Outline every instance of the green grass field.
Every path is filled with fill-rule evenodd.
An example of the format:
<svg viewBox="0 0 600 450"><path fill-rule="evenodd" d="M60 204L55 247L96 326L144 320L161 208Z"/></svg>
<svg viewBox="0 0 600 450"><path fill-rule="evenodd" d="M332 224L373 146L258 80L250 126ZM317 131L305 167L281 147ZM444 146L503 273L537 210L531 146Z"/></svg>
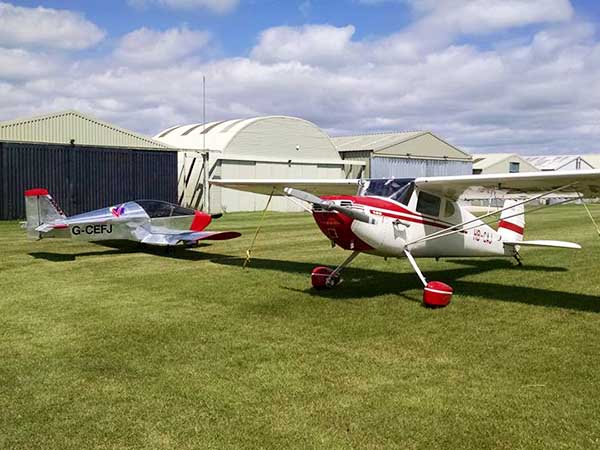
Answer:
<svg viewBox="0 0 600 450"><path fill-rule="evenodd" d="M553 449L600 448L600 240L581 206L552 208L528 217L526 237L571 240L584 244L584 250L522 249L525 267L517 268L511 260L494 259L419 260L427 279L445 281L456 289L452 304L443 310L430 310L420 306L422 287L407 262L361 255L345 274L345 282L336 289L319 294L310 289L309 272L317 264L337 265L348 253L331 248L308 215L268 213L249 268L242 271L242 258L259 221L260 214L229 214L210 228L240 230L243 238L171 253L59 241L28 242L16 222L0 222L0 449L141 449L244 448ZM593 213L600 218L600 207L594 206Z"/></svg>

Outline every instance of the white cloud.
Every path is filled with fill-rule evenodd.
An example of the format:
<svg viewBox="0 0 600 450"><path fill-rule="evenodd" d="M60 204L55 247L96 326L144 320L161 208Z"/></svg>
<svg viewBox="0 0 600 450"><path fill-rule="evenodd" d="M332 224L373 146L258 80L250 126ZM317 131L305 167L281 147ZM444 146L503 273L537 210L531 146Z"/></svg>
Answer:
<svg viewBox="0 0 600 450"><path fill-rule="evenodd" d="M170 64L192 54L205 47L209 40L210 36L208 32L191 30L185 27L171 29L164 31L159 31L143 28L130 32L121 39L114 55L123 63L134 65L153 65Z"/></svg>
<svg viewBox="0 0 600 450"><path fill-rule="evenodd" d="M21 49L6 49L0 47L0 80L11 81L29 80L47 76L58 72L64 63L61 58L54 55L48 55L35 53ZM3 97L2 102L7 101Z"/></svg>
<svg viewBox="0 0 600 450"><path fill-rule="evenodd" d="M300 27L276 27L264 31L248 57L211 59L193 57L206 49L205 33L182 28L163 31L140 29L125 36L108 59L67 62L49 54L14 49L0 52L0 62L13 58L13 68L32 60L26 74L42 74L23 77L0 72L0 115L3 119L73 107L150 135L175 124L202 120L202 75L207 76L207 112L210 120L266 114L288 114L307 118L333 133L417 129L430 129L454 144L472 151L515 151L525 153L600 152L600 43L593 25L572 19L568 21L542 25L519 41L500 42L483 49L451 37L449 43L412 36L407 29L381 39L356 39L354 26L308 25Z"/></svg>
<svg viewBox="0 0 600 450"><path fill-rule="evenodd" d="M351 39L356 29L351 25L340 28L328 25L306 25L301 27L292 27L284 26L267 29L261 33L258 45L254 47L251 53L252 58L268 63L279 61L296 61L319 65L338 64L340 58L347 59L351 57L353 52Z"/></svg>
<svg viewBox="0 0 600 450"><path fill-rule="evenodd" d="M9 47L27 46L53 48L67 50L78 50L90 47L102 40L105 34L102 30L79 14L70 11L45 8L41 7L33 8L14 6L8 3L0 2L0 46Z"/></svg>
<svg viewBox="0 0 600 450"><path fill-rule="evenodd" d="M417 26L424 27L433 31L440 28L453 32L468 34L483 34L509 28L535 24L569 21L574 13L569 0L429 0L412 0L410 2L416 10L426 13Z"/></svg>
<svg viewBox="0 0 600 450"><path fill-rule="evenodd" d="M239 3L239 0L127 0L130 5L137 8L143 8L155 5L170 9L181 10L203 9L207 9L217 14L224 14L229 13L236 9Z"/></svg>

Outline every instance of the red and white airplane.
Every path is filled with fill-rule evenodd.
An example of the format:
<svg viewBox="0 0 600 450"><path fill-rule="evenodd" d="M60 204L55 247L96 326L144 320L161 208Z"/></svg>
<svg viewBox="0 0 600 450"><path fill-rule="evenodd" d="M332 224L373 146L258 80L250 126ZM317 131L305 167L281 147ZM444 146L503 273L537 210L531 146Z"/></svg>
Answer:
<svg viewBox="0 0 600 450"><path fill-rule="evenodd" d="M431 177L409 179L331 180L211 180L212 185L269 195L283 195L312 204L311 212L319 228L334 244L353 253L336 269L319 266L312 270L312 283L315 288L333 287L341 281L340 272L361 253L368 253L384 257L406 257L424 285L424 303L429 306L444 306L449 303L453 292L451 287L439 281L428 282L415 261L418 257L479 257L492 256L516 258L520 265L519 247L529 246L577 249L582 248L576 243L545 240L524 241L525 218L523 205L548 197L568 197L561 204L575 199L600 197L600 170L582 171ZM503 208L477 217L457 201L466 198L505 197Z"/></svg>

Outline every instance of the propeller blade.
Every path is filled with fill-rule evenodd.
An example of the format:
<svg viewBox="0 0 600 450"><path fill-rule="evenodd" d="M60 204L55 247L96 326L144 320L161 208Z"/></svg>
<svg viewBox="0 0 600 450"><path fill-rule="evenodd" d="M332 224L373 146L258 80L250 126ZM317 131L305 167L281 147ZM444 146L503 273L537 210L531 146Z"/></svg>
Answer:
<svg viewBox="0 0 600 450"><path fill-rule="evenodd" d="M221 218L223 214L221 213L217 213L215 214L211 214L211 219L217 219Z"/></svg>
<svg viewBox="0 0 600 450"><path fill-rule="evenodd" d="M346 215L356 220L367 223L373 223L373 219L368 215L360 211L345 207L335 205L330 201L323 200L315 195L299 190L291 188L285 188L284 192L288 195L321 207L328 210L334 210Z"/></svg>
<svg viewBox="0 0 600 450"><path fill-rule="evenodd" d="M285 188L284 192L288 195L313 204L318 205L330 210L331 202L325 201L318 197L312 194L297 189L289 188Z"/></svg>

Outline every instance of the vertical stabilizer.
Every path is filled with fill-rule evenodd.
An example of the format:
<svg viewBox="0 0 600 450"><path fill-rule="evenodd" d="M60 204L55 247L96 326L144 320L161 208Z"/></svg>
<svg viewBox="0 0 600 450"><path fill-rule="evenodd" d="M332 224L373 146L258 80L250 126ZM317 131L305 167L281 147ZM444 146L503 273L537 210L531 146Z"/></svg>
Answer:
<svg viewBox="0 0 600 450"><path fill-rule="evenodd" d="M523 241L524 230L525 226L524 205L518 200L506 199L503 208L507 208L502 211L498 227L498 232L502 237L503 241L516 242Z"/></svg>
<svg viewBox="0 0 600 450"><path fill-rule="evenodd" d="M26 226L28 237L35 239L41 238L41 234L35 229L45 223L54 222L66 218L65 214L52 197L48 193L46 189L37 188L28 190L25 193L26 219L27 219Z"/></svg>

